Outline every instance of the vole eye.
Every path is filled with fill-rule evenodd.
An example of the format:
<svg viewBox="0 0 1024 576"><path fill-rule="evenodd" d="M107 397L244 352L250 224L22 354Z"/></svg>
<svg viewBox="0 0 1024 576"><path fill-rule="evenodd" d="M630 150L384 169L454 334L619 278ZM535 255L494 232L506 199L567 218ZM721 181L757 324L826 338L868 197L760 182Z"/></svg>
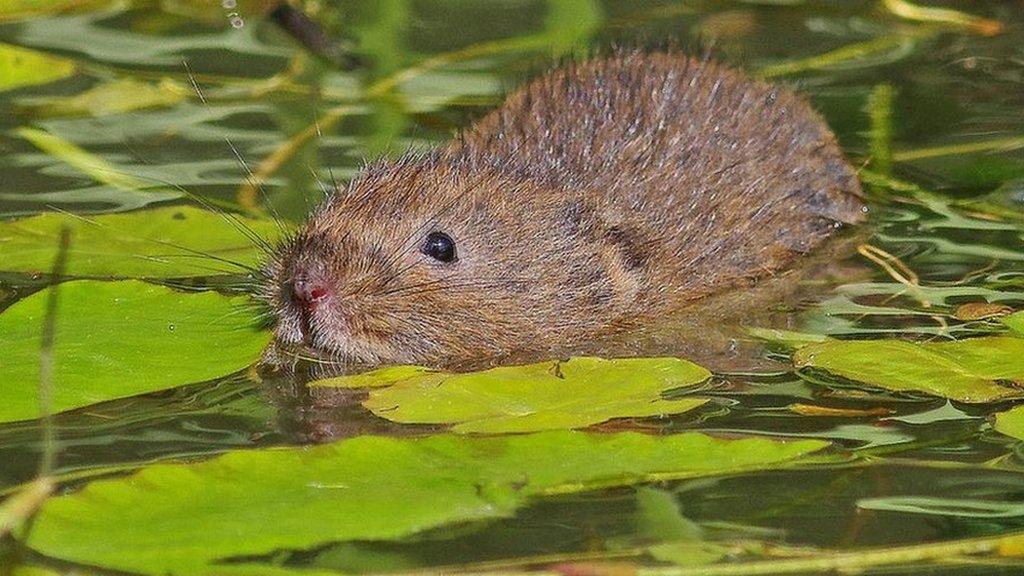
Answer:
<svg viewBox="0 0 1024 576"><path fill-rule="evenodd" d="M422 253L435 259L441 262L448 263L455 261L457 258L455 244L451 237L442 232L431 232L427 236L425 241L421 248Z"/></svg>

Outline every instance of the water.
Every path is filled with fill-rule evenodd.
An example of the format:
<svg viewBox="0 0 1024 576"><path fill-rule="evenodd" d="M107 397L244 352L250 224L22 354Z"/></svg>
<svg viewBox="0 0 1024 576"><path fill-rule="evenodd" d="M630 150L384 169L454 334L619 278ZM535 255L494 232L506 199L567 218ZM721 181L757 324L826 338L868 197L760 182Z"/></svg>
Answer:
<svg viewBox="0 0 1024 576"><path fill-rule="evenodd" d="M969 3L973 13L1002 23L1002 32L898 17L874 2L600 2L583 0L420 3L392 0L310 5L310 11L332 36L357 47L360 65L344 72L311 57L264 17L256 1L231 10L212 2L89 2L68 11L42 4L34 19L0 6L0 43L26 47L71 63L74 71L62 79L0 92L0 216L11 219L57 210L93 216L182 201L178 187L218 205L265 211L297 223L321 196L320 185L352 177L365 159L435 145L500 102L502 92L554 59L614 45L674 43L697 51L711 42L720 58L805 92L832 126L849 157L875 175L886 172L880 126L891 129L891 178L928 192L910 193L893 184L868 186L874 211L868 243L898 258L919 283L909 287L873 261L855 254L838 264L838 279L781 312L788 329L849 339L893 337L926 341L979 336L1003 330L995 321L957 320L956 305L985 301L1024 308L1024 250L1024 13L1015 1ZM728 439L747 435L831 440L835 446L818 464L657 484L710 541L761 543L732 553L732 561L771 558L765 546L855 550L1006 534L1023 529L1024 480L1021 444L991 429L990 417L1013 403L965 404L931 396L872 391L826 374L791 370L788 350L774 346L759 356L780 361L740 373L719 373L700 390L711 401L692 412L669 418L617 421L599 426L604 431L638 430L658 435L697 430ZM362 409L359 394L314 393L289 376L245 372L58 414L57 473L69 490L158 461L199 461L230 450L326 442L364 435L422 436L438 433L438 427L396 424ZM455 524L394 541L327 544L234 556L296 567L372 573L461 567L508 570L594 561L657 564L635 550L653 538L641 528L642 490L628 487L538 498L503 519ZM0 424L0 490L7 492L34 477L43 450L36 420ZM912 573L1018 574L1024 567L1019 556L938 565L904 563L884 570ZM26 126L45 131L107 162L107 168L91 174L18 134ZM45 277L7 271L0 276L0 307L5 308L45 287ZM253 169L265 174L264 195L250 189L227 140ZM793 405L824 406L846 412L802 414ZM100 86L111 91L87 101L80 96ZM972 510L977 501L1002 512ZM205 97L196 98L188 70ZM201 278L171 284L210 284ZM135 189L117 178L132 177Z"/></svg>

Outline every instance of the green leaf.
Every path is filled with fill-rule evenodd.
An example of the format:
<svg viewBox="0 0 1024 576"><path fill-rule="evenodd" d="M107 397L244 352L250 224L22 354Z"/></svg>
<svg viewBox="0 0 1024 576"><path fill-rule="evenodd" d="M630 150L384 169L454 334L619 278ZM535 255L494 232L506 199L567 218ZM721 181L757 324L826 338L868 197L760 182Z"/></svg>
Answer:
<svg viewBox="0 0 1024 576"><path fill-rule="evenodd" d="M1020 397L1023 391L999 384L997 380L1024 381L1024 339L1008 337L986 337L950 342L915 343L899 340L845 341L832 340L821 343L808 345L796 351L792 360L798 368L810 367L822 369L845 378L896 391L919 391L963 402L978 403Z"/></svg>
<svg viewBox="0 0 1024 576"><path fill-rule="evenodd" d="M637 536L644 537L657 541L671 540L678 541L700 541L702 537L702 532L699 526L681 514L676 495L668 491L652 487L643 487L637 490L637 512L634 531Z"/></svg>
<svg viewBox="0 0 1024 576"><path fill-rule="evenodd" d="M122 78L100 84L90 89L71 96L47 98L40 104L38 109L52 115L88 114L94 117L127 112L149 108L170 106L184 100L189 94L188 89L166 78L157 84L143 82L129 78Z"/></svg>
<svg viewBox="0 0 1024 576"><path fill-rule="evenodd" d="M671 492L651 487L643 487L637 490L637 511L634 531L636 536L655 543L647 547L647 552L655 559L683 566L696 566L710 564L722 558L728 552L724 547L705 541L700 527L682 515L676 495Z"/></svg>
<svg viewBox="0 0 1024 576"><path fill-rule="evenodd" d="M705 566L716 562L725 556L729 551L727 547L700 541L683 541L674 543L670 542L650 546L647 550L652 557L663 562L669 562L678 566L689 567Z"/></svg>
<svg viewBox="0 0 1024 576"><path fill-rule="evenodd" d="M1017 406L1006 411L995 414L993 427L996 431L1019 440L1024 440L1024 406Z"/></svg>
<svg viewBox="0 0 1024 576"><path fill-rule="evenodd" d="M1001 322L1008 327L1018 336L1024 336L1024 311L1019 311L1004 317L1000 318Z"/></svg>
<svg viewBox="0 0 1024 576"><path fill-rule="evenodd" d="M363 405L378 416L400 423L453 424L455 432L476 433L527 432L552 429L580 428L623 417L646 417L685 412L706 403L704 398L663 399L662 392L703 382L711 375L706 369L684 360L673 358L627 359L608 360L582 357L563 361L551 361L522 366L502 367L475 373L414 372L408 366L409 376L397 371L372 373L392 386L372 389ZM343 379L314 382L319 386L351 386L352 381ZM360 382L367 382L368 376L362 374Z"/></svg>
<svg viewBox="0 0 1024 576"><path fill-rule="evenodd" d="M372 388L389 386L405 380L438 373L436 370L418 366L400 365L387 367L359 374L340 376L310 382L308 386L319 387L352 388Z"/></svg>
<svg viewBox="0 0 1024 576"><path fill-rule="evenodd" d="M68 77L76 71L73 61L36 51L7 44L0 43L0 91L11 90L28 86L48 83Z"/></svg>
<svg viewBox="0 0 1024 576"><path fill-rule="evenodd" d="M67 274L71 276L97 278L161 278L206 275L213 273L243 272L242 266L257 266L262 256L261 251L246 234L251 233L273 243L281 232L273 222L232 215L222 215L186 206L178 206L126 213L85 217L53 213L0 223L0 241L4 254L0 267L4 271L35 273L47 271L56 253L58 237L62 226L70 226L73 234L71 247L68 253ZM250 231L244 234L239 229L242 225Z"/></svg>
<svg viewBox="0 0 1024 576"><path fill-rule="evenodd" d="M156 464L128 477L94 482L77 493L49 500L36 519L28 544L48 556L112 569L152 574L208 573L210 565L227 557L265 554L281 550L308 549L331 542L394 540L440 526L512 515L516 509L545 494L579 492L606 486L631 485L655 479L700 477L777 466L823 448L828 443L815 440L784 442L758 438L726 440L695 433L659 437L635 433L597 434L569 431L497 437L435 436L418 439L363 436L323 446L234 452L199 464Z"/></svg>
<svg viewBox="0 0 1024 576"><path fill-rule="evenodd" d="M54 410L63 411L111 400L208 380L240 370L255 361L271 337L269 333L255 329L252 316L244 311L249 297L225 297L212 292L189 294L137 281L110 282L76 281L60 284L54 350ZM0 383L0 422L37 418L37 394L41 330L47 297L45 290L18 301L0 315Z"/></svg>

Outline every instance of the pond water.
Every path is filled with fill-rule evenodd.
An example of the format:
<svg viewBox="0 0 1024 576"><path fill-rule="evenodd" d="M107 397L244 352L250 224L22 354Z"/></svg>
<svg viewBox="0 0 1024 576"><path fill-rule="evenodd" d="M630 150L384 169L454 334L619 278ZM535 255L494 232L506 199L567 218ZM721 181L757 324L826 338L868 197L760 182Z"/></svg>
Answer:
<svg viewBox="0 0 1024 576"><path fill-rule="evenodd" d="M492 0L304 2L304 8L346 55L342 66L313 56L274 22L272 1L6 1L0 13L0 405L0 573L282 574L333 573L789 574L793 573L1020 574L1024 569L1024 412L1024 287L1024 16L1019 1L951 3L971 14L923 8L904 2ZM254 367L268 335L248 301L251 278L231 260L253 265L260 257L227 212L267 238L300 221L322 196L323 184L348 180L367 159L433 146L499 103L505 91L554 60L617 45L666 45L702 51L805 93L827 120L862 176L872 207L871 222L847 254L797 296L750 315L737 345L754 360L742 367L671 365L564 362L566 398L536 399L522 389L542 387L551 368L511 370L492 380L406 373L324 382ZM59 292L52 353L40 344L61 224L72 227L66 275ZM54 456L55 494L19 507L48 452ZM36 417L39 380L52 382L52 427ZM40 377L40 355L54 358L53 378ZM655 368L672 374L664 383L643 380Z"/></svg>

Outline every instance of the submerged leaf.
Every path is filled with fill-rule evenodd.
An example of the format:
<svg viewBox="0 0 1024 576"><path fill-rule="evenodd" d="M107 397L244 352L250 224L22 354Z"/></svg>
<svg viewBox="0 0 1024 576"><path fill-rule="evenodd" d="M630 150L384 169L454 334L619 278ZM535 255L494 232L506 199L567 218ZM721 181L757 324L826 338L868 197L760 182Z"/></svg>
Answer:
<svg viewBox="0 0 1024 576"><path fill-rule="evenodd" d="M681 514L676 495L671 492L657 488L649 487L644 487L637 490L637 509L634 532L637 537L649 539L655 541L700 541L702 537L702 532L699 526Z"/></svg>
<svg viewBox="0 0 1024 576"><path fill-rule="evenodd" d="M899 340L845 341L832 340L799 348L792 358L798 368L811 367L821 369L845 378L896 391L919 391L963 402L988 402L1024 396L1024 392L1011 386L1000 385L999 380L1024 381L1024 339L1007 337L986 337L950 342L915 343Z"/></svg>
<svg viewBox="0 0 1024 576"><path fill-rule="evenodd" d="M34 273L46 270L55 255L58 235L63 225L72 228L74 241L68 253L67 275L77 277L110 278L160 278L208 275L212 273L243 272L245 267L257 266L262 253L248 233L273 243L281 232L272 221L222 215L186 206L178 206L116 214L83 217L52 213L0 223L0 243L5 254L0 266L3 271Z"/></svg>
<svg viewBox="0 0 1024 576"><path fill-rule="evenodd" d="M959 305L953 310L953 316L958 319L964 321L972 321L1004 316L1014 311L1011 307L999 303L979 302L970 302Z"/></svg>
<svg viewBox="0 0 1024 576"><path fill-rule="evenodd" d="M809 333L780 329L754 327L746 329L750 335L755 338L790 348L797 348L807 344L821 342L828 340L826 336L819 334Z"/></svg>
<svg viewBox="0 0 1024 576"><path fill-rule="evenodd" d="M578 492L605 486L638 484L655 478L701 477L783 464L827 446L817 439L787 442L756 438L729 441L695 433L658 437L632 433L608 434L558 431L498 437L435 436L417 439L364 436L323 446L234 452L200 464L153 465L126 478L93 482L77 493L50 500L38 516L28 544L48 556L112 569L152 574L209 573L209 567L224 558L310 548L332 542L397 539L443 525L511 515L519 507L544 494Z"/></svg>
<svg viewBox="0 0 1024 576"><path fill-rule="evenodd" d="M75 65L71 60L16 46L0 43L0 91L10 90L28 86L48 83L68 77L75 72Z"/></svg>
<svg viewBox="0 0 1024 576"><path fill-rule="evenodd" d="M190 294L136 281L113 282L77 281L61 284L54 348L54 410L60 411L202 381L234 372L254 362L269 339L269 333L255 329L252 317L244 311L247 297L226 297L210 292ZM20 300L0 314L0 383L0 423L38 417L36 389L38 385L40 340L47 293L43 291Z"/></svg>
<svg viewBox="0 0 1024 576"><path fill-rule="evenodd" d="M102 158L91 153L71 142L45 131L33 128L23 127L14 130L15 134L31 143L49 155L75 168L96 181L129 191L139 191L151 186L148 183L125 173Z"/></svg>
<svg viewBox="0 0 1024 576"><path fill-rule="evenodd" d="M704 398L663 399L662 392L701 383L711 376L706 369L684 360L673 358L604 359L581 357L563 361L551 361L522 366L502 367L475 373L415 372L408 367L370 373L391 386L372 389L363 405L379 416L399 423L453 424L455 431L465 433L523 432L565 428L580 428L623 417L646 417L685 412L706 403ZM351 386L353 381L345 378L312 383L319 386ZM360 375L358 382L369 385L368 375Z"/></svg>

